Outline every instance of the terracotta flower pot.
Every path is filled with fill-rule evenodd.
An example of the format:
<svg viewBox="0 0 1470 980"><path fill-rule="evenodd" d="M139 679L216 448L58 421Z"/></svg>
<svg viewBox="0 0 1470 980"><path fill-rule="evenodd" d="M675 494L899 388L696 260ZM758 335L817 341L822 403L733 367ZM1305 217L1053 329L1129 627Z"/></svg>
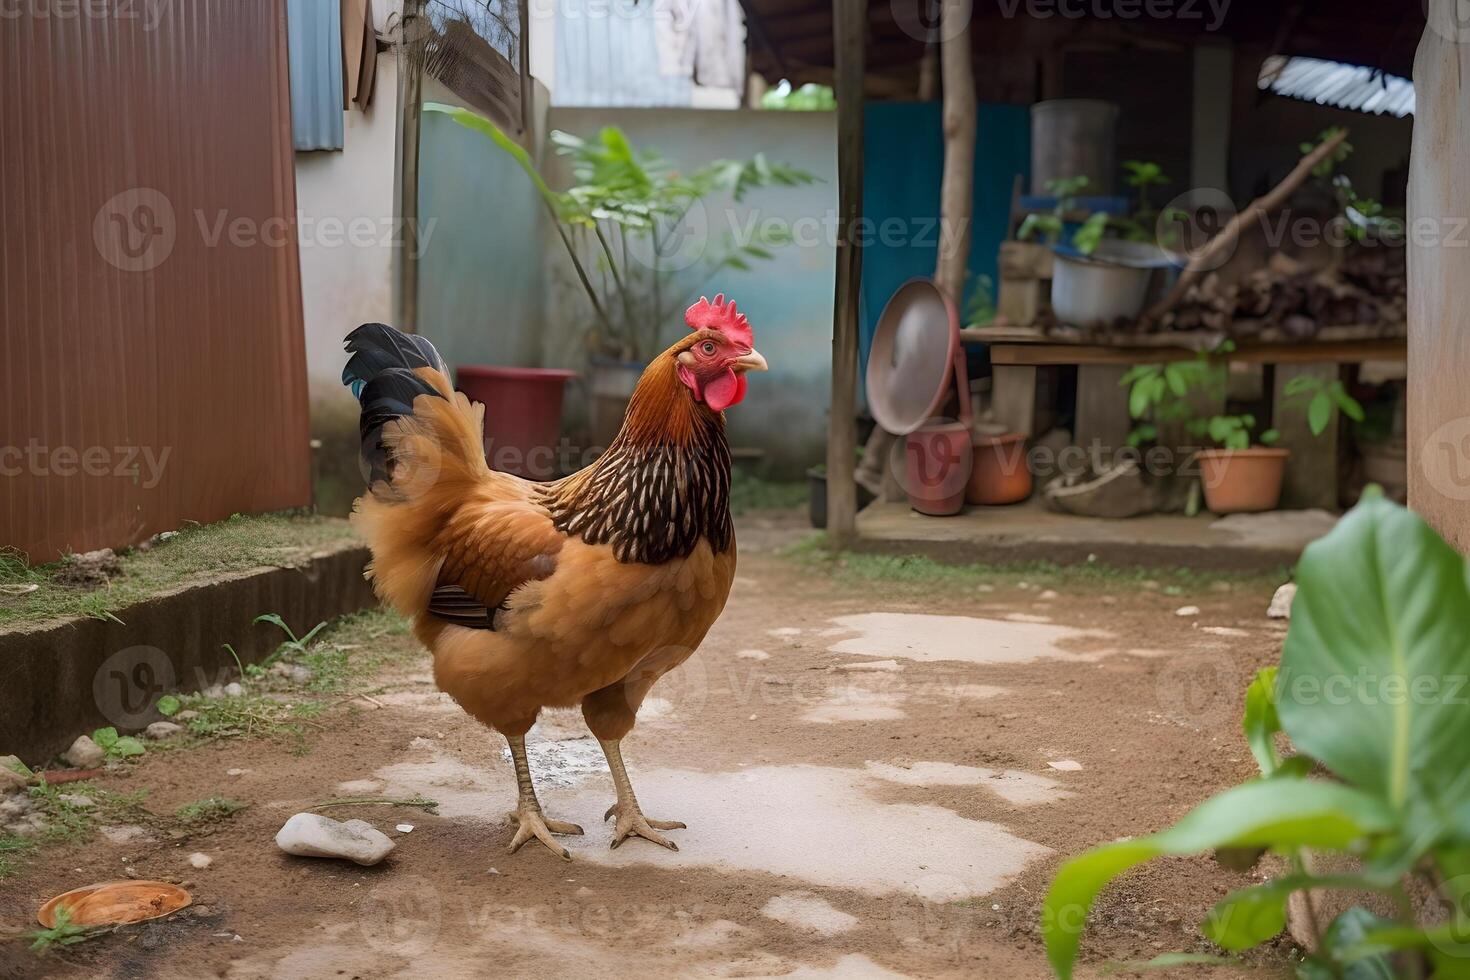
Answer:
<svg viewBox="0 0 1470 980"><path fill-rule="evenodd" d="M1199 453L1200 473L1206 504L1209 510L1218 514L1274 510L1279 503L1289 449L1253 447L1242 450L1209 449Z"/></svg>
<svg viewBox="0 0 1470 980"><path fill-rule="evenodd" d="M926 425L907 435L905 444L907 455L904 482L911 507L918 512L933 516L948 516L956 514L963 508L971 467L972 451L969 427L959 422L939 422Z"/></svg>
<svg viewBox="0 0 1470 980"><path fill-rule="evenodd" d="M1023 501L1030 496L1033 485L1032 475L1027 464L1025 435L1020 433L1006 433L999 435L979 435L973 439L973 465L966 493L967 503L982 505L1004 505Z"/></svg>

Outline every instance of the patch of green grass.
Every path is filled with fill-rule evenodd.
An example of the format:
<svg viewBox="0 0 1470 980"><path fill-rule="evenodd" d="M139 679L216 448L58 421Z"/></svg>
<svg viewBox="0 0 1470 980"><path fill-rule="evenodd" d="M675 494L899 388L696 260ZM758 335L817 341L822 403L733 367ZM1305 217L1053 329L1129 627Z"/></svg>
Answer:
<svg viewBox="0 0 1470 980"><path fill-rule="evenodd" d="M223 821L249 806L249 804L216 795L179 807L175 812L175 817L184 824L193 825Z"/></svg>
<svg viewBox="0 0 1470 980"><path fill-rule="evenodd" d="M121 793L96 787L89 782L83 781L54 786L43 782L30 788L31 797L40 802L47 824L43 841L68 843L86 840L97 822L117 823L146 822L151 815L143 806L148 790ZM80 796L92 800L92 807L79 806L62 798Z"/></svg>
<svg viewBox="0 0 1470 980"><path fill-rule="evenodd" d="M1271 589L1289 577L1289 568L1247 572L1202 571L1179 567L1123 567L1094 562L1072 565L1044 562L947 564L922 555L903 556L830 550L825 533L816 533L784 549L782 556L844 584L880 583L926 591L939 589L954 593L971 590L980 585L1014 585L1022 582L1053 587L1088 588L1144 588L1146 583L1155 583L1163 594L1178 595L1223 584L1233 589Z"/></svg>
<svg viewBox="0 0 1470 980"><path fill-rule="evenodd" d="M354 691L354 682L371 676L384 667L416 661L425 655L411 634L406 620L389 610L375 609L341 617L330 624L310 647L287 652L286 661L309 668L314 674L307 686L308 691L318 694L337 694Z"/></svg>
<svg viewBox="0 0 1470 980"><path fill-rule="evenodd" d="M325 706L313 701L290 701L277 697L248 691L239 697L213 697L201 694L177 696L182 709L195 712L195 716L185 722L188 732L196 737L209 739L261 737L291 743L294 751L303 755L307 750L306 736L309 728L323 727L312 719L321 714Z"/></svg>
<svg viewBox="0 0 1470 980"><path fill-rule="evenodd" d="M732 515L737 516L758 511L785 510L805 507L809 499L809 488L806 482L769 481L738 469L731 472L730 508Z"/></svg>
<svg viewBox="0 0 1470 980"><path fill-rule="evenodd" d="M0 551L0 628L76 616L113 619L127 606L165 590L261 566L292 566L306 561L312 552L334 543L355 538L347 521L313 516L276 514L253 516L238 515L214 524L186 526L174 537L146 551L131 550L120 553L122 573L103 588L89 589L63 584L56 578L64 563L33 565L13 549ZM12 595L31 585L40 586L33 591Z"/></svg>
<svg viewBox="0 0 1470 980"><path fill-rule="evenodd" d="M0 881L13 875L16 869L12 859L13 856L32 850L35 846L34 842L26 838L7 835L0 835Z"/></svg>

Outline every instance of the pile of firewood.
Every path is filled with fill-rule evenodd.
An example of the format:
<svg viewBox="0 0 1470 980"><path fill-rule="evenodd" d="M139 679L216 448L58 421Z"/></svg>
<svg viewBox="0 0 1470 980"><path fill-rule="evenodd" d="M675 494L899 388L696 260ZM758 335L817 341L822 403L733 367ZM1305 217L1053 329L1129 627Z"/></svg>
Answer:
<svg viewBox="0 0 1470 980"><path fill-rule="evenodd" d="M1404 249L1382 246L1348 248L1335 263L1325 268L1312 268L1279 252L1272 255L1267 265L1238 282L1229 283L1213 272L1192 283L1176 304L1142 326L1150 332L1203 330L1218 331L1230 337L1299 340L1311 339L1326 327L1358 326L1380 336L1404 332L1407 300Z"/></svg>

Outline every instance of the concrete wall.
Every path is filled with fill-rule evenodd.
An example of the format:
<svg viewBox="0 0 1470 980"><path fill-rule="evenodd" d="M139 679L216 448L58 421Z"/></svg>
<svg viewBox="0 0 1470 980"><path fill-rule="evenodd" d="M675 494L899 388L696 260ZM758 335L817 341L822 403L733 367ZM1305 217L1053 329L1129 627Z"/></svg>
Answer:
<svg viewBox="0 0 1470 980"><path fill-rule="evenodd" d="M373 100L366 112L353 105L344 113L344 150L297 153L295 157L303 300L313 438L322 442L316 461L315 500L318 508L328 514L345 514L364 485L358 462L358 405L339 381L344 362L343 337L362 322L393 322L394 247L402 232L394 216L397 80L396 60L392 51L379 53ZM383 12L375 11L381 29Z"/></svg>
<svg viewBox="0 0 1470 980"><path fill-rule="evenodd" d="M789 473L823 459L829 390L832 313L835 276L833 231L836 203L835 114L757 111L720 112L673 109L553 108L549 112L547 127L589 137L608 124L622 128L636 146L656 148L677 167L691 168L719 158L747 158L758 152L813 173L822 182L805 187L764 189L751 192L740 205L728 199L710 199L691 225L713 255L724 240L768 219L789 223L801 242L778 250L774 260L756 264L749 272L725 270L712 280L694 273L683 280L682 291L690 302L722 290L751 318L757 346L771 364L771 373L753 377L746 402L729 412L732 445L765 449L771 462ZM544 245L548 272L543 364L581 368L586 358L583 326L590 317L559 240L547 234ZM553 187L567 186L572 178L563 160L547 158L545 171ZM681 318L664 325L664 342L671 343L685 329ZM511 251L507 242L498 255Z"/></svg>

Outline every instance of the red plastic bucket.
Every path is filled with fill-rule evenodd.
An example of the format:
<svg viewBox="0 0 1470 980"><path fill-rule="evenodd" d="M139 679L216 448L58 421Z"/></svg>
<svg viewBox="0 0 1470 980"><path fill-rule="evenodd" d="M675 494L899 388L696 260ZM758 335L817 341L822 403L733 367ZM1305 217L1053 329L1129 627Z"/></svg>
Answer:
<svg viewBox="0 0 1470 980"><path fill-rule="evenodd" d="M556 447L559 439L565 383L577 374L571 370L476 366L465 366L458 369L457 387L471 399L485 405L485 432L486 456L491 468L533 479L546 480L557 475Z"/></svg>

